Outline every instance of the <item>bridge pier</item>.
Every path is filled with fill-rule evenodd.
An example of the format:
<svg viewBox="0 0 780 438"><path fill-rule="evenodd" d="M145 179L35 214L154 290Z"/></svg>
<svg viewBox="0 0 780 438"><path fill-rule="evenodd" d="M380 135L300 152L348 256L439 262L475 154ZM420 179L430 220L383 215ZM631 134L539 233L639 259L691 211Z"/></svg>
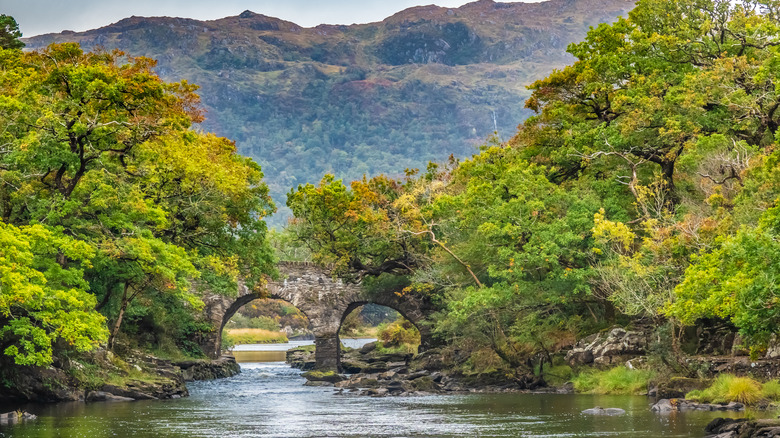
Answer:
<svg viewBox="0 0 780 438"><path fill-rule="evenodd" d="M315 369L321 371L327 371L342 372L341 363L341 346L340 339L337 332L333 333L315 334Z"/></svg>

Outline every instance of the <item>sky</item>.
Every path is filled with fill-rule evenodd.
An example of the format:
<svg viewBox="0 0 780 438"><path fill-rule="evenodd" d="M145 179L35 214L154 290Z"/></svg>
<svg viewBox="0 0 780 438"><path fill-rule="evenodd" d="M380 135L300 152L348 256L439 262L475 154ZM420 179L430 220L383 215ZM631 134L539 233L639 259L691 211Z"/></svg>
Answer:
<svg viewBox="0 0 780 438"><path fill-rule="evenodd" d="M446 7L457 7L469 2L461 0L267 0L53 0L0 0L0 14L14 16L25 37L66 30L81 31L98 28L131 16L166 16L190 18L201 20L211 20L237 15L246 10L291 21L305 27L311 27L321 24L348 24L380 21L393 14L409 7L434 3ZM524 0L529 3L541 0Z"/></svg>

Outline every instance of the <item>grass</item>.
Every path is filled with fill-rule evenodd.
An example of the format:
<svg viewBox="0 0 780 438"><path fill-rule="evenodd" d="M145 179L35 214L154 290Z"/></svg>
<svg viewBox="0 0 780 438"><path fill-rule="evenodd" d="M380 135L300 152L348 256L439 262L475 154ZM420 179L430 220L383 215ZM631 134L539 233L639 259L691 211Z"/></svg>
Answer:
<svg viewBox="0 0 780 438"><path fill-rule="evenodd" d="M378 334L379 328L374 326L359 326L345 333L341 333L341 336L345 338L378 338Z"/></svg>
<svg viewBox="0 0 780 438"><path fill-rule="evenodd" d="M278 343L285 343L289 341L285 333L281 332L255 328L245 328L243 329L226 329L223 333L223 346L226 345L255 344Z"/></svg>
<svg viewBox="0 0 780 438"><path fill-rule="evenodd" d="M780 401L780 381L776 380L773 380L766 382L762 385L761 390L762 396L767 399L774 401Z"/></svg>
<svg viewBox="0 0 780 438"><path fill-rule="evenodd" d="M780 395L780 382L774 381L768 382L763 385L759 382L749 377L739 377L729 374L721 374L714 381L710 387L702 390L695 390L686 394L686 399L702 402L720 403L739 402L748 405L756 404L761 401L768 398L775 399Z"/></svg>
<svg viewBox="0 0 780 438"><path fill-rule="evenodd" d="M576 392L581 392L599 394L633 395L644 394L646 391L648 383L654 376L653 372L645 370L629 369L621 366L605 371L590 371L579 374L572 379Z"/></svg>

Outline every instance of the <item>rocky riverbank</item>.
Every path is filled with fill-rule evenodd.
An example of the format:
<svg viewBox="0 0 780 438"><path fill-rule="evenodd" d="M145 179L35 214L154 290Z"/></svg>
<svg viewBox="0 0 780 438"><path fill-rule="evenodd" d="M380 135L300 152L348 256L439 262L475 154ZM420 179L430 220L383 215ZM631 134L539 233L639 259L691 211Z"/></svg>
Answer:
<svg viewBox="0 0 780 438"><path fill-rule="evenodd" d="M706 438L761 438L780 437L780 419L765 419L755 420L745 419L717 418L706 427L705 432L707 433Z"/></svg>
<svg viewBox="0 0 780 438"><path fill-rule="evenodd" d="M308 372L302 374L308 379L307 386L330 386L362 395L376 396L393 395L414 395L436 393L492 392L506 392L535 390L541 392L571 392L572 388L568 385L563 388L545 388L541 379L523 379L504 372L487 373L476 376L463 374L446 369L440 352L434 348L416 356L406 353L383 353L377 350L376 343L370 343L359 349L348 349L343 353L342 366L346 375L333 373L313 371L315 365L313 348L306 347L290 350L287 354L287 362L292 366Z"/></svg>
<svg viewBox="0 0 780 438"><path fill-rule="evenodd" d="M60 357L50 368L28 368L24 374L20 373L4 377L3 385L0 389L0 402L24 402L47 403L66 401L122 401L168 399L185 397L189 395L185 381L206 380L233 376L241 371L233 356L224 356L214 361L206 360L172 361L137 352L128 355L123 359L118 358L110 352L104 350L95 353L86 361L78 361Z"/></svg>

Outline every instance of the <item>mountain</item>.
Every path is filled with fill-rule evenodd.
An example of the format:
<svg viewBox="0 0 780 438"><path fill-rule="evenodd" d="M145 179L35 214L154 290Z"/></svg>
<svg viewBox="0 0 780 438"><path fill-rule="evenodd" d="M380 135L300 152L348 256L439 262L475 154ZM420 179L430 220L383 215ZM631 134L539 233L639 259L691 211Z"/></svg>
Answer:
<svg viewBox="0 0 780 438"><path fill-rule="evenodd" d="M451 153L458 157L469 156L495 131L506 140L529 113L524 108L528 84L573 61L565 51L568 44L582 39L590 27L626 14L634 5L634 0L552 0L541 3L504 3L482 0L456 8L424 6L407 9L380 22L347 26L327 24L308 29L283 20L246 11L237 16L210 21L163 17L131 17L95 30L42 35L23 40L31 50L56 42L77 41L85 47L118 48L134 56L142 55L158 59L157 73L170 82L184 79L201 86L200 93L208 116L202 128L236 140L240 153L253 157L263 168L274 198L283 207L286 193L299 183L317 182L326 171L348 180L380 173L398 174L405 168L424 167L427 160L444 161Z"/></svg>

